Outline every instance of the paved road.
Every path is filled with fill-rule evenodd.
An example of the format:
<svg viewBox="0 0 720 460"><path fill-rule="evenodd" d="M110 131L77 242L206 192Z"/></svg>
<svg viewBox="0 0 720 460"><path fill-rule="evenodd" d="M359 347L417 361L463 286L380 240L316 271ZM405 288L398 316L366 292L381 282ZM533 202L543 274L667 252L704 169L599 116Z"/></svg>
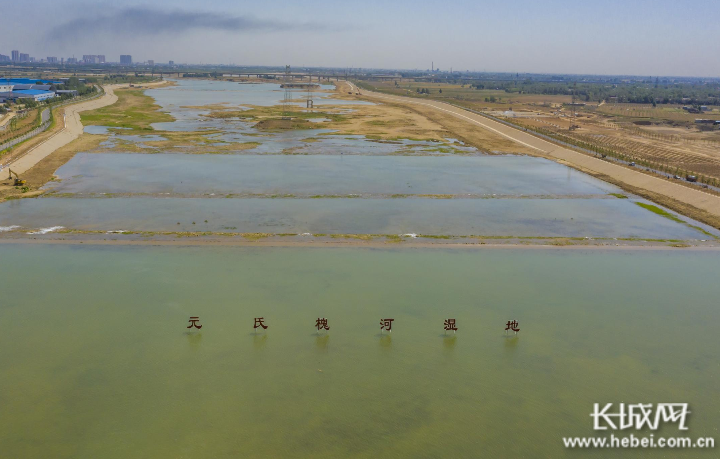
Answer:
<svg viewBox="0 0 720 460"><path fill-rule="evenodd" d="M100 108L112 104L117 101L117 97L113 91L116 86L104 86L105 94L101 97L77 104L66 106L64 110L65 114L63 120L58 120L62 128L46 140L18 158L9 163L9 168L21 175L59 148L73 141L83 133L83 126L80 121L80 112Z"/></svg>
<svg viewBox="0 0 720 460"><path fill-rule="evenodd" d="M429 107L462 119L530 148L538 151L549 157L557 159L586 170L613 177L629 185L667 196L709 212L720 217L720 197L705 192L701 190L697 190L646 174L562 147L517 129L443 102L428 100L417 100L413 98L382 94L361 89L361 95L383 100ZM354 91L358 91L357 87L351 83L347 82Z"/></svg>

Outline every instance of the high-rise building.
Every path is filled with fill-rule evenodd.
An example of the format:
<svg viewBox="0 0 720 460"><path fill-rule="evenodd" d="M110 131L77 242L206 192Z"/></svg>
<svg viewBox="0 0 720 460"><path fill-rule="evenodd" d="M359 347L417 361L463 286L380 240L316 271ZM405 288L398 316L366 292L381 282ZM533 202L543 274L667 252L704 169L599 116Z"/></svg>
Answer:
<svg viewBox="0 0 720 460"><path fill-rule="evenodd" d="M19 62L29 62L30 60L30 58L29 53L20 53L19 56Z"/></svg>
<svg viewBox="0 0 720 460"><path fill-rule="evenodd" d="M104 64L106 62L105 57L105 55L97 55L97 62L100 63Z"/></svg>
<svg viewBox="0 0 720 460"><path fill-rule="evenodd" d="M67 60L67 64L77 64L77 59L73 57L74 58L68 58Z"/></svg>
<svg viewBox="0 0 720 460"><path fill-rule="evenodd" d="M0 54L0 62L3 62L10 61L10 57L9 56Z"/></svg>
<svg viewBox="0 0 720 460"><path fill-rule="evenodd" d="M34 62L37 60L33 57L29 57L29 62Z"/></svg>
<svg viewBox="0 0 720 460"><path fill-rule="evenodd" d="M56 57L52 57L48 56L47 58L47 62L50 63L54 64L58 62L58 58Z"/></svg>
<svg viewBox="0 0 720 460"><path fill-rule="evenodd" d="M83 57L82 61L86 64L93 64L97 63L97 56L95 55L83 55Z"/></svg>
<svg viewBox="0 0 720 460"><path fill-rule="evenodd" d="M148 60L147 62L149 66L153 66L155 65L154 60Z"/></svg>
<svg viewBox="0 0 720 460"><path fill-rule="evenodd" d="M19 51L17 50L12 50L11 54L12 56L12 61L17 62L19 62L20 58L19 57Z"/></svg>
<svg viewBox="0 0 720 460"><path fill-rule="evenodd" d="M170 66L173 66L175 64L174 61L170 60L169 63Z"/></svg>
<svg viewBox="0 0 720 460"><path fill-rule="evenodd" d="M132 56L130 55L120 55L120 64L127 65L131 65L132 63Z"/></svg>

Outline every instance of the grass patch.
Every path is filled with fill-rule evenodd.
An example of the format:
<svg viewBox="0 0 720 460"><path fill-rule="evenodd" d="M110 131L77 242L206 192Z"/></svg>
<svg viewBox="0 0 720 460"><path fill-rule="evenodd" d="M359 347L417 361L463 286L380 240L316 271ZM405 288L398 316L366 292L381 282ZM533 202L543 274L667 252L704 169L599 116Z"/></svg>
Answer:
<svg viewBox="0 0 720 460"><path fill-rule="evenodd" d="M615 193L609 193L609 195L613 196L620 199L628 199L628 196L624 195L625 194Z"/></svg>
<svg viewBox="0 0 720 460"><path fill-rule="evenodd" d="M247 239L252 240L257 240L270 237L274 235L267 233L243 233L242 236Z"/></svg>
<svg viewBox="0 0 720 460"><path fill-rule="evenodd" d="M304 120L320 118L324 118L334 122L342 122L347 120L346 116L334 113L324 112L302 111L299 110L283 113L282 106L276 106L262 107L258 106L248 110L234 111L229 110L223 111L213 111L206 115L209 118L217 118L224 119L229 118L254 119L273 118L285 116L295 119Z"/></svg>
<svg viewBox="0 0 720 460"><path fill-rule="evenodd" d="M694 229L704 234L713 238L714 239L719 239L718 237L713 234L712 234L697 226L689 224L687 224L689 227Z"/></svg>
<svg viewBox="0 0 720 460"><path fill-rule="evenodd" d="M155 103L155 99L144 94L144 90L119 89L114 92L118 97L118 101L112 105L81 113L81 120L84 125L97 125L147 131L152 130L151 123L164 122L170 122L176 119L169 114L160 111L161 107Z"/></svg>
<svg viewBox="0 0 720 460"><path fill-rule="evenodd" d="M426 198L439 199L450 199L454 198L454 195L448 194L419 194L418 197Z"/></svg>
<svg viewBox="0 0 720 460"><path fill-rule="evenodd" d="M663 217L667 218L676 222L685 224L686 222L674 215L654 205L638 202L635 203L635 204L647 210Z"/></svg>

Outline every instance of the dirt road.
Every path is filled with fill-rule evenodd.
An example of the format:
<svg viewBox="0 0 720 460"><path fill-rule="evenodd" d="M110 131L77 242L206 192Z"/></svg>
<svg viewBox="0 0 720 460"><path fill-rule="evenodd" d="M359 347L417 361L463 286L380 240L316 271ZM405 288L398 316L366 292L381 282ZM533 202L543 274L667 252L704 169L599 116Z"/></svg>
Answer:
<svg viewBox="0 0 720 460"><path fill-rule="evenodd" d="M63 127L44 142L36 146L20 157L10 162L7 166L15 172L22 174L34 166L43 159L59 148L73 141L83 133L83 126L80 121L80 112L100 108L114 103L118 100L113 90L118 86L109 85L104 87L105 93L104 95L96 99L81 103L67 106L64 110L64 114L63 119L56 121Z"/></svg>
<svg viewBox="0 0 720 460"><path fill-rule="evenodd" d="M601 176L606 176L628 185L632 188L645 190L655 194L665 196L707 212L716 217L720 217L720 197L681 185L571 150L564 148L520 130L445 103L429 100L416 100L412 98L397 96L391 96L361 89L362 96L396 103L424 106L462 119L479 127L490 131L536 151L543 156L558 160L573 167ZM356 87L348 82L355 92Z"/></svg>
<svg viewBox="0 0 720 460"><path fill-rule="evenodd" d="M26 172L42 160L58 149L68 144L79 137L83 132L84 128L80 120L80 112L96 109L110 105L116 102L118 98L114 93L115 89L129 86L126 84L104 85L105 94L99 98L65 107L63 119L57 121L63 127L47 139L19 157L9 161L7 165L1 164L4 171L8 167L19 174ZM168 85L169 83L163 80L143 84L137 88L154 88Z"/></svg>

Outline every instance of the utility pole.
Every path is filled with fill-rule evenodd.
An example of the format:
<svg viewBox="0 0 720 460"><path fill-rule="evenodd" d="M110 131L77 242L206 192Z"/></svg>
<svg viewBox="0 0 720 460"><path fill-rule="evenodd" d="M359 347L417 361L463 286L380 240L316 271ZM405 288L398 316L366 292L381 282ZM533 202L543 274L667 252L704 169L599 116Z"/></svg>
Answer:
<svg viewBox="0 0 720 460"><path fill-rule="evenodd" d="M284 90L284 97L282 105L283 109L282 119L286 120L290 118L288 114L288 110L290 102L291 96L289 85L290 85L290 65L286 65L285 70L283 82Z"/></svg>

